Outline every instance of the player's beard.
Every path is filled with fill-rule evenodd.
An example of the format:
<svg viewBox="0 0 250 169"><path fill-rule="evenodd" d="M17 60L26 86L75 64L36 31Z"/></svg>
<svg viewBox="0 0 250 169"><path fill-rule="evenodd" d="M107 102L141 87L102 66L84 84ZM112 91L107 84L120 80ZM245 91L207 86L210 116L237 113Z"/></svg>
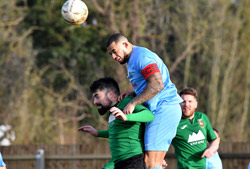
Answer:
<svg viewBox="0 0 250 169"><path fill-rule="evenodd" d="M187 119L192 119L194 115L195 111L193 110L188 111L190 112L183 112L182 114L182 118ZM184 109L184 111L185 111L185 110Z"/></svg>
<svg viewBox="0 0 250 169"><path fill-rule="evenodd" d="M102 115L106 114L107 110L108 112L109 110L110 109L112 104L111 100L108 99L108 105L104 106L105 105L101 105L101 108L98 108L98 111L100 115Z"/></svg>
<svg viewBox="0 0 250 169"><path fill-rule="evenodd" d="M119 63L122 65L128 62L129 58L129 54L128 56L124 51L124 58L122 62Z"/></svg>

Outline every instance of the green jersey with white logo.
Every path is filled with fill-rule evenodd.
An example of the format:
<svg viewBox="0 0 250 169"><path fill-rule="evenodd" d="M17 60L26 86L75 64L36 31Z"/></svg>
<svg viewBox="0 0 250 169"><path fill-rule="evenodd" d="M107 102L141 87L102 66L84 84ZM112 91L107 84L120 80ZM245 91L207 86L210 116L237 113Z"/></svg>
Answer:
<svg viewBox="0 0 250 169"><path fill-rule="evenodd" d="M199 112L195 112L194 118L192 119L181 119L177 129L176 137L173 139L172 144L174 147L177 158L177 163L178 169L205 169L206 167L206 158L200 158L207 147L207 141L211 141L215 139L216 139L216 135L214 133L213 129L209 120L207 116L203 113Z"/></svg>
<svg viewBox="0 0 250 169"><path fill-rule="evenodd" d="M145 124L142 122L149 122L153 120L154 120L154 116L152 112L142 105L136 105L134 110L132 114L128 114L126 115L127 119L127 121L123 121L115 118L112 114L110 114L109 119L108 126L108 130L104 130L98 131L98 137L105 137L109 138L110 148L113 162L116 163L120 161L131 157L139 154L143 153L143 149L144 143L143 145L144 135L144 130ZM125 98L120 102L118 103L116 107L117 107L121 110L123 110L128 103L128 102L132 100L133 98L134 97L130 96Z"/></svg>

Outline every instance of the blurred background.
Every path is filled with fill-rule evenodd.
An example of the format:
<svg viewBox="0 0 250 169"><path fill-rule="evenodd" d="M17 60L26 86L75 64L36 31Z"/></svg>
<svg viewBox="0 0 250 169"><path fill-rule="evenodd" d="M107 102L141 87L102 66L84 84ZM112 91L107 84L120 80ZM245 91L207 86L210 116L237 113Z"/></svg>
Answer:
<svg viewBox="0 0 250 169"><path fill-rule="evenodd" d="M86 134L77 131L78 127L88 124L92 125L98 129L103 129L107 127L106 117L100 117L97 110L93 105L89 86L94 80L109 75L118 81L122 91L133 89L126 77L126 66L121 66L108 55L105 48L107 37L112 33L119 32L125 35L133 44L149 48L160 56L169 69L172 81L179 90L188 86L197 89L199 105L197 110L206 113L210 119L212 125L219 131L222 144L220 150L230 154L224 158L223 165L232 162L229 166L239 168L246 168L250 160L250 131L249 127L250 117L250 0L167 0L132 0L84 0L89 10L89 15L86 22L81 25L71 25L65 22L61 14L61 8L65 1L61 0L0 0L0 120L0 149L8 168L8 164L13 169L23 164L19 156L12 160L12 156L26 154L31 155L37 153L37 149L42 148L48 151L53 149L49 145L57 146L52 154L70 155L87 153L88 154L109 154L108 144L107 140L93 138ZM68 167L64 164L55 164L54 168L88 168L74 162ZM27 166L22 168L37 168L33 156L28 156L26 160ZM106 162L109 156L101 157L105 162L90 162L89 168L99 168ZM239 157L242 161L233 161L230 155L234 152L248 154ZM45 168L51 167L47 162Z"/></svg>

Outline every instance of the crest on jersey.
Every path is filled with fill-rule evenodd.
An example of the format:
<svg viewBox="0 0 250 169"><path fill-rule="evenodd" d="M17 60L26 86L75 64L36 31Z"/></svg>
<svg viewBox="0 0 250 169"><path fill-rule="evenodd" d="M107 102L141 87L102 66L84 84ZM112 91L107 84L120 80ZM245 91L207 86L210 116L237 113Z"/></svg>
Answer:
<svg viewBox="0 0 250 169"><path fill-rule="evenodd" d="M129 72L129 78L132 78L133 77L131 72Z"/></svg>
<svg viewBox="0 0 250 169"><path fill-rule="evenodd" d="M199 118L199 122L198 122L201 127L203 128L204 126L204 122L200 119Z"/></svg>

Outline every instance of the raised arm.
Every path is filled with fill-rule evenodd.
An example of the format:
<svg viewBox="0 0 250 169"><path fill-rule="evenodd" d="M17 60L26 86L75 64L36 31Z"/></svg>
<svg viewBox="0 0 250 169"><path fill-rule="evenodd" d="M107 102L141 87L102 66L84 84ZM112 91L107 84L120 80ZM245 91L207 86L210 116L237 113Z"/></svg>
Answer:
<svg viewBox="0 0 250 169"><path fill-rule="evenodd" d="M143 106L141 105L137 105L135 108L133 113L131 114L124 114L121 110L116 107L112 107L110 110L114 116L118 119L125 121L143 122L149 122L154 120L154 116L152 112Z"/></svg>
<svg viewBox="0 0 250 169"><path fill-rule="evenodd" d="M164 89L164 86L161 74L162 73L158 72L151 75L146 79L147 83L147 84L142 93L138 95L128 103L126 107L123 110L124 113L127 114L131 114L133 111L136 105L141 104L151 99L156 95L162 90Z"/></svg>

